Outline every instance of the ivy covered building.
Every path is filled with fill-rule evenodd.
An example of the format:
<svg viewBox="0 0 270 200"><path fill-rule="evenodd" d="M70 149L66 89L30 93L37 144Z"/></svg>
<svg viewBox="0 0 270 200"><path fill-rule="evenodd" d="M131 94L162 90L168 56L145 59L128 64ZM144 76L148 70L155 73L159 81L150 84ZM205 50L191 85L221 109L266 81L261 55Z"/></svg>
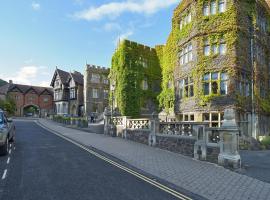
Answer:
<svg viewBox="0 0 270 200"><path fill-rule="evenodd" d="M270 16L269 7L264 0L259 1L251 0L183 0L175 10L172 22L172 31L163 50L163 59L162 63L163 75L163 89L160 98L162 106L173 110L180 121L199 121L209 122L210 127L217 127L222 125L224 109L229 108L235 109L236 113L235 117L241 129L243 134L256 137L261 134L270 134L270 106L269 89L270 83L269 79L270 71L270 39L269 34Z"/></svg>
<svg viewBox="0 0 270 200"><path fill-rule="evenodd" d="M164 109L167 113L174 112L177 120L184 121L208 122L211 127L218 127L222 125L224 109L233 108L236 112L236 119L243 134L249 136L270 135L270 129L270 20L270 3L264 0L182 0L175 10L172 22L172 30L165 45L145 51L145 47L129 41L122 42L113 56L112 65L112 75L116 81L116 99L122 114L138 113L138 108L142 108L146 101L137 99L158 97L159 107ZM150 80L158 79L161 70L162 78L160 94L148 92L143 94L143 90L138 87L147 75L150 87L154 86ZM151 61L150 68L145 68L141 62L145 61Z"/></svg>
<svg viewBox="0 0 270 200"><path fill-rule="evenodd" d="M127 40L123 40L118 46L112 59L112 65L110 74L111 84L115 87L115 91L111 95L113 98L114 107L118 107L120 114L133 117L145 116L149 115L158 110L158 103L157 98L160 92L161 76L161 68L158 56L159 46L155 49Z"/></svg>

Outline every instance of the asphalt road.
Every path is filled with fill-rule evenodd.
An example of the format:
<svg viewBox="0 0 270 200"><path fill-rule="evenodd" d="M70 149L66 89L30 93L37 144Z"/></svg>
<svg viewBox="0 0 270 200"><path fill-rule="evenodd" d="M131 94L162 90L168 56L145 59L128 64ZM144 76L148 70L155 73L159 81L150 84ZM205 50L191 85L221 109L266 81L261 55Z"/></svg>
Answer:
<svg viewBox="0 0 270 200"><path fill-rule="evenodd" d="M0 157L0 199L5 200L98 200L173 200L177 198L144 181L133 176L88 153L75 145L43 129L33 122L25 122L21 121L15 123L17 129L16 134L16 142L8 156Z"/></svg>

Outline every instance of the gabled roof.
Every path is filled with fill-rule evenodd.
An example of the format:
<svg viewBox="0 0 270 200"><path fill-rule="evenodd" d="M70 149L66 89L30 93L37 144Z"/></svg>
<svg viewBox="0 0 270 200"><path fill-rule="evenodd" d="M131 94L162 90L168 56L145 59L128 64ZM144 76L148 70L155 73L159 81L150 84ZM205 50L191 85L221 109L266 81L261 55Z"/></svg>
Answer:
<svg viewBox="0 0 270 200"><path fill-rule="evenodd" d="M60 79L62 83L62 84L66 84L68 82L70 75L70 73L59 69L57 68L56 68L52 81L50 86L53 86L56 78L58 74L60 78Z"/></svg>
<svg viewBox="0 0 270 200"><path fill-rule="evenodd" d="M70 77L68 81L69 82L71 78L75 81L74 82L80 85L84 85L84 77L81 73L77 72L73 72L75 73L70 73Z"/></svg>
<svg viewBox="0 0 270 200"><path fill-rule="evenodd" d="M32 86L28 85L16 84L8 84L9 87L8 88L7 92L11 92L13 89L17 89L23 93L25 94L26 93L32 89L39 95L43 93L44 91L48 91L50 95L53 95L53 91L52 88L46 87Z"/></svg>

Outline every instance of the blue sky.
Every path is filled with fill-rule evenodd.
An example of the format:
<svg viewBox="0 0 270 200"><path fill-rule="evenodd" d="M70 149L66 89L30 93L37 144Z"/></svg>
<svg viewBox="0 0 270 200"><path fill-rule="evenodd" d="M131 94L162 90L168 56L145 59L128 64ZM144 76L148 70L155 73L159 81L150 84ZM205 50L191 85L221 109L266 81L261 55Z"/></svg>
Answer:
<svg viewBox="0 0 270 200"><path fill-rule="evenodd" d="M69 71L75 70L83 72L85 63L109 67L111 62L111 58L118 40L126 38L151 46L165 43L171 29L171 21L173 10L181 0L69 0L39 0L35 1L29 0L1 0L0 15L0 25L1 29L0 46L0 78L7 80L12 79L16 83L48 86L56 66L62 69Z"/></svg>

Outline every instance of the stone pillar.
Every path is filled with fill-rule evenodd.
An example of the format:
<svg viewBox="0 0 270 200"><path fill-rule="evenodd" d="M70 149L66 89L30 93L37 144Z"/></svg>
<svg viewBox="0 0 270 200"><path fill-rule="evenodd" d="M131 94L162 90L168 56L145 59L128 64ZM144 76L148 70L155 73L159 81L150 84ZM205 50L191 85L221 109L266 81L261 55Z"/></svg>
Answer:
<svg viewBox="0 0 270 200"><path fill-rule="evenodd" d="M156 144L156 134L160 133L159 132L159 121L158 114L154 112L152 115L152 117L150 121L150 129L151 131L148 138L148 142L149 146L155 146Z"/></svg>
<svg viewBox="0 0 270 200"><path fill-rule="evenodd" d="M201 125L197 125L199 126L194 126L194 130L196 134L196 140L197 140L194 145L194 158L198 160L206 160L207 154L207 139L206 135L208 135L205 130L205 126Z"/></svg>
<svg viewBox="0 0 270 200"><path fill-rule="evenodd" d="M122 138L127 139L127 128L129 117L125 116L123 118L123 131Z"/></svg>
<svg viewBox="0 0 270 200"><path fill-rule="evenodd" d="M236 123L235 116L235 111L232 109L226 109L224 113L224 121L220 131L220 139L221 137L220 146L220 153L218 157L218 163L221 165L225 165L225 163L231 163L235 169L241 167L241 158L239 154L239 129Z"/></svg>
<svg viewBox="0 0 270 200"><path fill-rule="evenodd" d="M109 135L110 133L110 120L111 116L109 111L107 107L106 107L104 111L104 134Z"/></svg>

